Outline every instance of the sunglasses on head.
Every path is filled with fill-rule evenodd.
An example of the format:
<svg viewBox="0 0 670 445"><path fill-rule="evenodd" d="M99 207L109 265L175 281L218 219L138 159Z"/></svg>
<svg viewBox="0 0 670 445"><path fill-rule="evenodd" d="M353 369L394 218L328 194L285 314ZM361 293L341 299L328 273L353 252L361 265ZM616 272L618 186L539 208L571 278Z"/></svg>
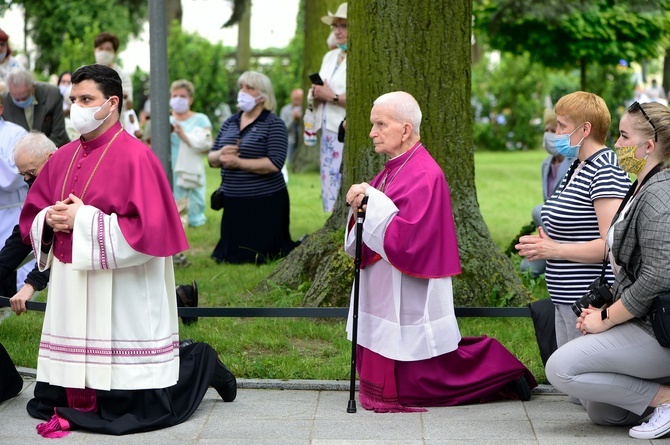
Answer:
<svg viewBox="0 0 670 445"><path fill-rule="evenodd" d="M655 142L658 142L657 133L657 129L656 127L650 118L641 106L640 102L635 101L628 109L628 113L635 113L639 111L640 111L653 128L655 137Z"/></svg>

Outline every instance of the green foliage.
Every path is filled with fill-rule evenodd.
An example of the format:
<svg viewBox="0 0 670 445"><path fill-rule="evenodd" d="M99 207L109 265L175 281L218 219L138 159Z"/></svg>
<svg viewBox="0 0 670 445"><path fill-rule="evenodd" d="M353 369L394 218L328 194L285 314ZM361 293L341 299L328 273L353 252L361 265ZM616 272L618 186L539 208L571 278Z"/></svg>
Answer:
<svg viewBox="0 0 670 445"><path fill-rule="evenodd" d="M235 84L236 78L232 77L230 60L225 57L232 51L219 43L213 43L196 33L190 33L182 30L178 23L174 22L171 27L168 39L168 77L170 82L180 79L186 79L194 83L195 91L194 101L191 108L195 111L207 114L212 122L214 133L218 128L218 119L215 114L216 107L229 100L229 91Z"/></svg>
<svg viewBox="0 0 670 445"><path fill-rule="evenodd" d="M483 61L473 66L472 85L472 98L475 118L474 131L474 141L476 149L503 150L523 150L537 148L541 141L543 128L540 124L543 111L543 99L548 91L548 85L545 81L545 70L541 65L531 62L528 52L518 56L502 54L500 63L495 65Z"/></svg>
<svg viewBox="0 0 670 445"><path fill-rule="evenodd" d="M532 58L548 67L565 68L574 68L577 62L614 66L622 58L631 61L641 61L659 56L667 45L669 24L668 5L666 1L650 2L632 2L605 0L596 0L589 2L581 2L574 0L541 2L537 1L521 2L517 0L480 0L475 2L474 9L476 34L487 37L492 48L513 53L530 52Z"/></svg>
<svg viewBox="0 0 670 445"><path fill-rule="evenodd" d="M56 73L94 62L93 45L94 29L115 33L124 46L130 35L137 35L141 30L148 14L148 3L129 0L88 0L84 2L74 2L62 0L54 0L47 2L39 0L21 0L11 2L23 5L28 23L28 32L37 49L36 71L47 73Z"/></svg>

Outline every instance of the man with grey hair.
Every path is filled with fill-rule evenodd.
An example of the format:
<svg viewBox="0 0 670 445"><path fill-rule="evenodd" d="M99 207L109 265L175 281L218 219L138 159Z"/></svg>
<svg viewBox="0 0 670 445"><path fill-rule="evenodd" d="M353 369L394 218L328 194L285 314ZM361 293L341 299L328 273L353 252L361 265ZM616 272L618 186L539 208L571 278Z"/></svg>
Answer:
<svg viewBox="0 0 670 445"><path fill-rule="evenodd" d="M4 121L4 106L0 97L0 246L11 235L12 229L18 222L21 209L27 193L28 187L20 177L16 175L16 169L13 158L13 150L18 140L26 134L25 130L16 124ZM21 269L18 279L14 270L7 276L0 280L0 295L12 296L16 291L17 283L21 283L30 270L30 266Z"/></svg>
<svg viewBox="0 0 670 445"><path fill-rule="evenodd" d="M454 405L489 401L505 398L529 400L531 386L537 386L532 374L496 340L488 337L461 338L454 311L452 277L460 273L461 269L449 189L442 170L421 143L419 129L422 114L418 103L410 94L398 91L383 95L374 102L370 117L372 128L370 132L376 151L389 157L385 167L371 182L352 185L345 198L352 208L364 208L366 213L363 225L357 348L361 406L379 412L404 412L422 410L412 407ZM357 235L353 223L354 213L350 212L345 244L346 252L354 256ZM351 339L354 314L350 311L347 330Z"/></svg>
<svg viewBox="0 0 670 445"><path fill-rule="evenodd" d="M29 131L37 130L43 133L48 137L59 147L69 141L65 128L65 123L62 105L62 97L58 87L44 82L35 82L33 75L25 70L17 70L10 73L6 79L8 91L1 95L5 105L5 119L18 125Z"/></svg>
<svg viewBox="0 0 670 445"><path fill-rule="evenodd" d="M19 139L15 146L13 155L16 168L26 183L30 186L40 172L47 161L56 150L55 144L42 133L38 132L31 132ZM23 243L18 223L0 250L0 282L13 275L14 271L23 263L28 255L32 253L32 246ZM36 265L28 274L22 287L10 300L12 310L18 315L26 311L25 302L31 299L34 293L45 288L49 279L49 270L40 273Z"/></svg>

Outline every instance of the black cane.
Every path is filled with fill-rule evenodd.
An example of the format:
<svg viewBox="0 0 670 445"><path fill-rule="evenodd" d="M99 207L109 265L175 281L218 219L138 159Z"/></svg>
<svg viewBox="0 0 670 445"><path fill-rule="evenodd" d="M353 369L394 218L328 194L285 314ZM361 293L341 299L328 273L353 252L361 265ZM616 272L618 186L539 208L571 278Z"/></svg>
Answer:
<svg viewBox="0 0 670 445"><path fill-rule="evenodd" d="M355 257L354 266L355 264L354 288L352 326L352 343L351 358L350 381L350 396L347 409L347 413L356 413L355 389L356 373L356 359L357 339L358 317L359 296L360 282L360 269L362 253L362 242L363 224L365 217L365 211L363 207L367 202L368 198L367 196L361 201L361 206L357 209L356 232Z"/></svg>

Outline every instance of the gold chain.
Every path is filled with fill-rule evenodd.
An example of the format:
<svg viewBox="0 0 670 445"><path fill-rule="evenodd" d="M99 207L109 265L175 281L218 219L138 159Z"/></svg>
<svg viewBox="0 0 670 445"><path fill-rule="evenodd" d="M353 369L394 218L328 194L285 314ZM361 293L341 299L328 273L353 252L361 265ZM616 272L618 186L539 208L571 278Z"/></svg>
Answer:
<svg viewBox="0 0 670 445"><path fill-rule="evenodd" d="M115 140L119 134L123 131L122 127L113 137L107 145L102 154L95 165L94 169L89 177L81 194L79 198L83 201L86 192L89 186L92 179L111 145ZM67 170L61 193L61 201L65 200L64 199L65 190L71 169L74 163L78 153L82 146L81 144L80 144L74 154Z"/></svg>

